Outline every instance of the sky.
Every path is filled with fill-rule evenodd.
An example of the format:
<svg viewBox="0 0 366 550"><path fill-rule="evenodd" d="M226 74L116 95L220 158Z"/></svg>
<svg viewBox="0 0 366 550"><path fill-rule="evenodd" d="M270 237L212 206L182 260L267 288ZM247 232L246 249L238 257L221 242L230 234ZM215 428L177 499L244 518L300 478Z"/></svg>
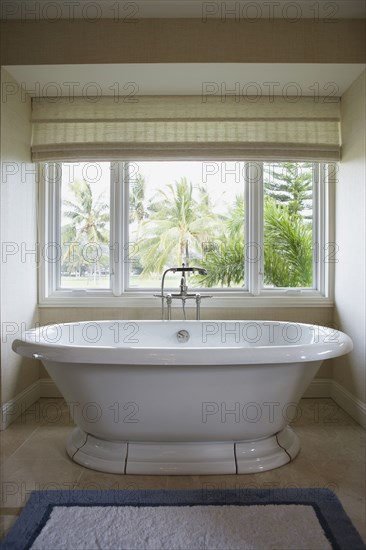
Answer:
<svg viewBox="0 0 366 550"><path fill-rule="evenodd" d="M146 199L152 198L159 189L164 189L170 184L184 177L195 186L205 185L208 189L212 200L215 206L215 212L222 212L227 210L227 205L233 204L236 195L244 192L244 163L233 161L218 162L214 161L203 162L199 161L166 161L162 162L153 161L149 162L130 162L130 178L132 179L139 174L144 175L147 184L146 189ZM84 179L89 182L95 195L105 191L107 198L110 182L109 163L95 162L87 163L63 163L62 178L63 197L72 201L72 196L68 190L67 184L77 179Z"/></svg>

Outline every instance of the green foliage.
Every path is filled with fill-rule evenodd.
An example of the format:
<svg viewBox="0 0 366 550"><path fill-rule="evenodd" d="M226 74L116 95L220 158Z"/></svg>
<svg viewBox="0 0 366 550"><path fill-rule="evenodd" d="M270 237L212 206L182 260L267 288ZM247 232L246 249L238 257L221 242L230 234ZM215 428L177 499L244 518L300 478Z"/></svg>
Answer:
<svg viewBox="0 0 366 550"><path fill-rule="evenodd" d="M108 227L110 219L109 206L105 201L102 193L94 199L90 184L84 180L72 182L69 186L72 196L72 200L67 199L63 200L63 216L71 221L62 227L61 234L62 243L75 243L67 246L63 259L62 271L68 272L75 271L81 272L90 270L90 262L95 272L99 269L100 265L108 266L108 257L105 255L96 254L95 262L91 261L90 255L84 253L88 244L96 245L103 251L108 241Z"/></svg>
<svg viewBox="0 0 366 550"><path fill-rule="evenodd" d="M65 231L71 231L75 237L78 237L81 241L94 242L108 242L108 237L106 227L110 220L109 205L103 201L103 193L94 200L90 184L85 181L76 181L68 185L74 197L74 201L66 200L63 201L63 206L69 210L64 210L64 216L70 219L70 224L64 226Z"/></svg>
<svg viewBox="0 0 366 550"><path fill-rule="evenodd" d="M212 206L206 188L199 188L195 194L192 183L188 183L185 177L173 184L168 185L166 191L160 190L148 208L148 218L142 222L139 243L138 241L139 259L143 269L143 274L160 273L169 265L181 265L183 261L188 265L191 258L201 256L203 243L209 239L217 219L212 213Z"/></svg>
<svg viewBox="0 0 366 550"><path fill-rule="evenodd" d="M273 198L266 197L264 205L264 282L265 286L282 287L312 287L312 227L298 215L290 214L288 205L277 204ZM236 200L232 218L226 221L228 236L222 238L213 250L208 251L201 264L208 270L208 275L204 277L197 277L198 282L208 287L221 286L239 286L244 284L244 229L243 225L244 197L239 195Z"/></svg>
<svg viewBox="0 0 366 550"><path fill-rule="evenodd" d="M139 174L134 181L130 184L129 200L130 222L131 223L135 221L139 224L146 216L146 212L145 195L146 185L145 178Z"/></svg>
<svg viewBox="0 0 366 550"><path fill-rule="evenodd" d="M277 202L287 205L290 216L299 215L311 204L312 194L312 163L307 162L299 163L284 162L282 163L274 163L264 164L264 171L263 175L265 194L273 199Z"/></svg>
<svg viewBox="0 0 366 550"><path fill-rule="evenodd" d="M312 235L311 226L302 220L299 216L290 214L289 208L283 205L278 205L272 198L267 197L265 201L264 216L264 272L265 276L264 283L269 286L282 287L309 287L312 283Z"/></svg>
<svg viewBox="0 0 366 550"><path fill-rule="evenodd" d="M229 215L225 221L225 224L229 232L230 238L233 240L239 240L243 239L244 235L245 204L244 203L244 194L239 194L241 195L236 196L234 206Z"/></svg>
<svg viewBox="0 0 366 550"><path fill-rule="evenodd" d="M237 195L233 206L226 216L214 214L214 209L207 187L195 187L184 177L156 193L154 198L147 203L145 179L141 175L130 186L129 220L131 225L131 236L135 239L138 252L135 258L142 270L143 276L160 274L169 266L181 265L183 261L187 266L193 258L195 264L207 268L207 276L196 275L190 280L204 286L238 287L244 285L244 263L245 258L244 221L245 211L244 194ZM269 287L312 287L312 228L305 214L306 209L311 211L312 183L311 163L264 164L264 284ZM64 216L71 221L62 228L62 240L70 242L77 241L79 246L88 243L99 243L103 248L108 241L109 207L102 197L93 197L91 186L86 181L76 181L69 186L74 199L63 201ZM68 257L64 257L63 270L86 270L84 259L73 250L72 260L68 249ZM107 255L97 261L108 263Z"/></svg>
<svg viewBox="0 0 366 550"><path fill-rule="evenodd" d="M206 276L195 275L194 280L203 286L211 287L215 286L230 287L231 285L238 286L243 286L244 282L244 239L234 240L229 238L223 237L220 243L207 253L201 264L208 271Z"/></svg>

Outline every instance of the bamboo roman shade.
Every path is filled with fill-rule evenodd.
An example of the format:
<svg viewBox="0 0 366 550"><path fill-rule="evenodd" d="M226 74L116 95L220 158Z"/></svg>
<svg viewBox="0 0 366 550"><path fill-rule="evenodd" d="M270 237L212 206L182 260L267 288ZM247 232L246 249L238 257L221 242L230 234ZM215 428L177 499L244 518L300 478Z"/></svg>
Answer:
<svg viewBox="0 0 366 550"><path fill-rule="evenodd" d="M210 96L205 99L200 96L139 96L129 103L126 98L100 97L92 101L87 98L32 99L32 156L34 161L110 160L121 159L129 160L178 159L218 159L313 160L340 160L340 105L338 101L326 103L320 98L304 97L300 98L268 97L255 98L230 96L225 98Z"/></svg>

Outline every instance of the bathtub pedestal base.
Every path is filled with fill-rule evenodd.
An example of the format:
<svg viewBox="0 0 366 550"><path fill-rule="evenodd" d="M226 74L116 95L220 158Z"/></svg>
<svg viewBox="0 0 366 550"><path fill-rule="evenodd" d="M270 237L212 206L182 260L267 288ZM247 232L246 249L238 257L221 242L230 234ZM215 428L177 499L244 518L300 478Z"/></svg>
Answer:
<svg viewBox="0 0 366 550"><path fill-rule="evenodd" d="M288 426L280 432L267 438L250 442L241 442L235 444L237 468L237 474L255 473L273 469L280 467L293 460L297 455L300 449L299 439L293 430Z"/></svg>
<svg viewBox="0 0 366 550"><path fill-rule="evenodd" d="M234 449L233 443L227 442L201 442L145 443L139 443L129 443L129 449L126 470L126 474L174 475L198 475L221 474L236 474L236 467Z"/></svg>
<svg viewBox="0 0 366 550"><path fill-rule="evenodd" d="M103 440L86 433L77 427L70 433L67 441L66 448L68 455L77 463L88 468L99 471L118 474L124 474L127 455L127 450L128 446L126 442L119 442Z"/></svg>
<svg viewBox="0 0 366 550"><path fill-rule="evenodd" d="M255 473L277 468L293 460L299 452L300 446L298 438L292 429L288 426L277 434L260 440L235 442L128 442L105 441L88 434L79 428L75 428L68 438L67 445L67 452L72 459L83 466L96 470L111 473L137 475L202 475Z"/></svg>

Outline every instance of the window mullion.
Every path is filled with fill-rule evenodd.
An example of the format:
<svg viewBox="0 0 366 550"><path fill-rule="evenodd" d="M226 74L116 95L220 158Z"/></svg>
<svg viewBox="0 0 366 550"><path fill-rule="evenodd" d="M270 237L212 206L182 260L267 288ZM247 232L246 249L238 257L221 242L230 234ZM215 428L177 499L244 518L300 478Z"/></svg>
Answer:
<svg viewBox="0 0 366 550"><path fill-rule="evenodd" d="M42 251L41 258L42 266L40 284L40 296L42 300L55 293L59 287L60 281L62 249L60 225L61 211L61 173L57 171L57 167L56 163L48 163L39 168L39 174L42 170L44 175L41 179L40 210L43 214L40 229Z"/></svg>
<svg viewBox="0 0 366 550"><path fill-rule="evenodd" d="M62 174L62 170L59 163L59 170L57 170L57 166L55 162L52 166L51 180L52 184L52 196L53 212L52 214L54 222L51 226L51 233L49 236L52 242L59 243L62 256L61 227L61 196ZM59 289L61 282L61 267L62 257L58 261L52 262L53 276L54 285L53 289Z"/></svg>
<svg viewBox="0 0 366 550"><path fill-rule="evenodd" d="M123 235L123 188L124 184L123 177L123 163L119 162L115 162L111 164L111 209L110 213L111 233L111 255L110 259L111 269L111 283L113 295L118 296L122 294L124 286L123 260L124 256Z"/></svg>
<svg viewBox="0 0 366 550"><path fill-rule="evenodd" d="M328 248L330 245L335 253L335 243L330 243L329 241L333 235L331 224L331 220L334 220L334 215L330 214L334 212L334 195L332 191L334 184L334 178L337 170L331 170L330 167L335 165L320 164L319 175L318 209L318 216L317 220L318 226L318 256L317 256L319 279L318 289L325 297L333 294L333 279L334 275L333 270L329 270L329 264L326 259L329 254Z"/></svg>
<svg viewBox="0 0 366 550"><path fill-rule="evenodd" d="M263 268L263 174L263 167L262 163L254 162L248 162L246 171L248 179L247 214L247 232L248 238L245 245L246 271L248 274L248 290L255 295L259 295L261 284L261 279Z"/></svg>
<svg viewBox="0 0 366 550"><path fill-rule="evenodd" d="M60 287L62 249L61 234L61 192L62 172L60 164L52 163L49 168L46 178L47 194L48 213L51 223L47 223L46 238L46 246L50 246L50 243L54 243L59 251L59 253L56 261L48 261L48 289L49 293L55 292ZM59 170L56 169L58 165Z"/></svg>
<svg viewBox="0 0 366 550"><path fill-rule="evenodd" d="M52 223L50 219L50 209L51 205L49 199L49 194L46 183L47 182L50 168L48 164L40 165L38 167L38 175L43 175L40 178L39 211L41 214L39 222L39 237L42 252L46 251L46 245L48 238L49 228ZM49 266L45 259L45 254L41 253L39 257L41 264L41 268L39 273L40 277L39 292L39 299L42 301L47 298L50 294L51 287L50 272Z"/></svg>
<svg viewBox="0 0 366 550"><path fill-rule="evenodd" d="M246 249L246 256L249 270L249 290L251 294L258 295L260 292L263 267L263 164L260 162L248 162L249 189L249 240Z"/></svg>
<svg viewBox="0 0 366 550"><path fill-rule="evenodd" d="M321 249L323 240L324 228L323 220L321 220L319 214L322 210L323 202L322 198L324 190L323 171L323 165L321 165L321 171L318 163L313 163L313 223L312 221L313 238L313 288L319 290L324 290L323 271L321 268L320 255L319 253Z"/></svg>
<svg viewBox="0 0 366 550"><path fill-rule="evenodd" d="M329 290L329 276L328 267L325 261L325 257L327 253L326 241L329 235L329 208L331 205L331 200L329 194L329 181L328 183L329 174L328 167L324 162L316 165L314 177L315 193L315 204L314 225L313 260L314 288L320 292L325 296Z"/></svg>
<svg viewBox="0 0 366 550"><path fill-rule="evenodd" d="M121 165L121 183L120 187L121 191L121 195L120 218L121 218L120 229L121 249L122 251L120 259L120 272L122 273L123 283L122 292L126 291L127 287L129 287L130 268L129 261L130 246L129 239L129 215L130 203L129 205L130 197L130 171L131 167L129 162L123 162Z"/></svg>

